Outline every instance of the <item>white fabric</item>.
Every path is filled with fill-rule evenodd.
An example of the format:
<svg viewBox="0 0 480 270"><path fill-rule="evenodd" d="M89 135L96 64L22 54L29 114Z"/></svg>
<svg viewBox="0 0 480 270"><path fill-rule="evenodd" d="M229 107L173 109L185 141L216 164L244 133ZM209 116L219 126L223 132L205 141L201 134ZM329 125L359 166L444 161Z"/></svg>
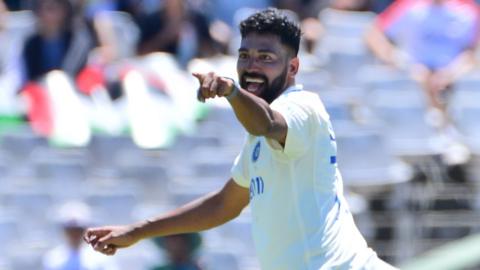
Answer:
<svg viewBox="0 0 480 270"><path fill-rule="evenodd" d="M336 144L328 115L320 99L316 94L304 91L301 85L296 85L289 88L271 104L271 108L281 114L288 124L288 132L284 149L278 142L261 137L248 135L243 149L235 161L232 171L232 177L239 185L250 189L250 200L253 222L253 236L262 270L373 269L367 266L367 261L377 260L376 254L370 249L356 227L343 195L342 179L336 165Z"/></svg>

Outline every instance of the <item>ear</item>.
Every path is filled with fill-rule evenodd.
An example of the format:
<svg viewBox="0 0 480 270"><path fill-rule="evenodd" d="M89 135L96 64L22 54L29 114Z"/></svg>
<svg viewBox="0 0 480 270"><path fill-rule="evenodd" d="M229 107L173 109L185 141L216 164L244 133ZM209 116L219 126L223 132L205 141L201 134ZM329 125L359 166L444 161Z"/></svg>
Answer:
<svg viewBox="0 0 480 270"><path fill-rule="evenodd" d="M288 73L290 76L294 76L298 73L299 67L299 59L296 55L296 57L291 58L289 62Z"/></svg>

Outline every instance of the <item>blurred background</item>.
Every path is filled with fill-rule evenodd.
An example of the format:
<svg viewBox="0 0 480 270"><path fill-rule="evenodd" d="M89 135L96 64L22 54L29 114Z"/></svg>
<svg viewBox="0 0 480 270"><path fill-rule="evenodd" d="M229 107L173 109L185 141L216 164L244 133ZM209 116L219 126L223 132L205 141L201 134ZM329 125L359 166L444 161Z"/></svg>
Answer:
<svg viewBox="0 0 480 270"><path fill-rule="evenodd" d="M308 90L318 92L328 110L337 136L339 165L344 179L347 198L360 230L382 259L406 269L480 269L480 115L480 54L477 49L480 33L480 8L474 0L330 0L4 0L0 0L0 243L0 270L53 269L227 269L250 270L259 269L250 234L249 208L237 219L219 228L198 234L174 236L143 242L112 257L99 256L83 245L79 238L86 226L130 222L164 212L222 186L228 178L231 164L241 147L245 134L225 100L217 99L203 104L196 101L197 81L190 75L192 71L206 72L213 71L236 79L235 60L240 37L237 24L257 9L276 6L301 23L303 34L300 56L301 66L297 79Z"/></svg>

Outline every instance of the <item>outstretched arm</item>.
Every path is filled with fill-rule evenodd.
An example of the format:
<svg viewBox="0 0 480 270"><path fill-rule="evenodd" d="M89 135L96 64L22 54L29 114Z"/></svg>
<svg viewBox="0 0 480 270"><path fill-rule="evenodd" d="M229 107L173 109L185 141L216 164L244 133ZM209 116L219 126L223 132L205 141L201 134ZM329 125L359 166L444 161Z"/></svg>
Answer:
<svg viewBox="0 0 480 270"><path fill-rule="evenodd" d="M7 14L8 10L3 0L0 0L0 32L5 26L5 24L7 19L5 18Z"/></svg>
<svg viewBox="0 0 480 270"><path fill-rule="evenodd" d="M245 90L235 86L232 80L215 74L211 72L207 74L194 73L193 75L200 81L199 99L203 100L216 97L227 97L239 121L250 134L256 136L264 136L275 140L284 146L288 129L286 121L281 114L271 109L268 103L261 98L254 95Z"/></svg>
<svg viewBox="0 0 480 270"><path fill-rule="evenodd" d="M122 248L130 246L143 239L156 236L161 236L177 234L200 231L212 228L221 225L238 216L242 210L249 202L249 190L235 183L231 178L224 187L218 191L205 196L173 211L164 215L129 225L121 226L111 226L87 229L84 239L87 243L91 244L94 249L107 255L113 255L118 248Z"/></svg>
<svg viewBox="0 0 480 270"><path fill-rule="evenodd" d="M377 25L372 25L366 34L365 39L367 45L376 57L386 64L399 67L403 64L399 63L398 54L398 50L393 43L392 44L389 40Z"/></svg>

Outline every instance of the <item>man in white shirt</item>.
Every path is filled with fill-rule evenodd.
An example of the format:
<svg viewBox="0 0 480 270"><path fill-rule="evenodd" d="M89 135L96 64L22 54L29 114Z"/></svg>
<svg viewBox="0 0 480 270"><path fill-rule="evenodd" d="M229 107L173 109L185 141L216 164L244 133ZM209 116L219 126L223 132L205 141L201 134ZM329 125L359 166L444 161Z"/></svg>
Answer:
<svg viewBox="0 0 480 270"><path fill-rule="evenodd" d="M276 9L268 9L254 14L240 24L242 39L237 64L240 85L236 85L232 80L212 73L195 75L201 84L198 94L200 100L218 97L226 97L240 122L249 134L243 149L235 161L232 171L232 177L220 191L210 194L165 215L126 226L111 226L89 229L84 237L96 250L108 255L114 254L118 248L127 247L146 237L166 235L205 230L218 226L238 216L244 207L251 203L253 222L253 236L262 269L270 270L365 269L394 269L379 259L367 245L355 226L342 192L342 180L337 168L335 138L325 109L317 95L305 91L294 82L299 66L298 52L301 32L298 26Z"/></svg>

